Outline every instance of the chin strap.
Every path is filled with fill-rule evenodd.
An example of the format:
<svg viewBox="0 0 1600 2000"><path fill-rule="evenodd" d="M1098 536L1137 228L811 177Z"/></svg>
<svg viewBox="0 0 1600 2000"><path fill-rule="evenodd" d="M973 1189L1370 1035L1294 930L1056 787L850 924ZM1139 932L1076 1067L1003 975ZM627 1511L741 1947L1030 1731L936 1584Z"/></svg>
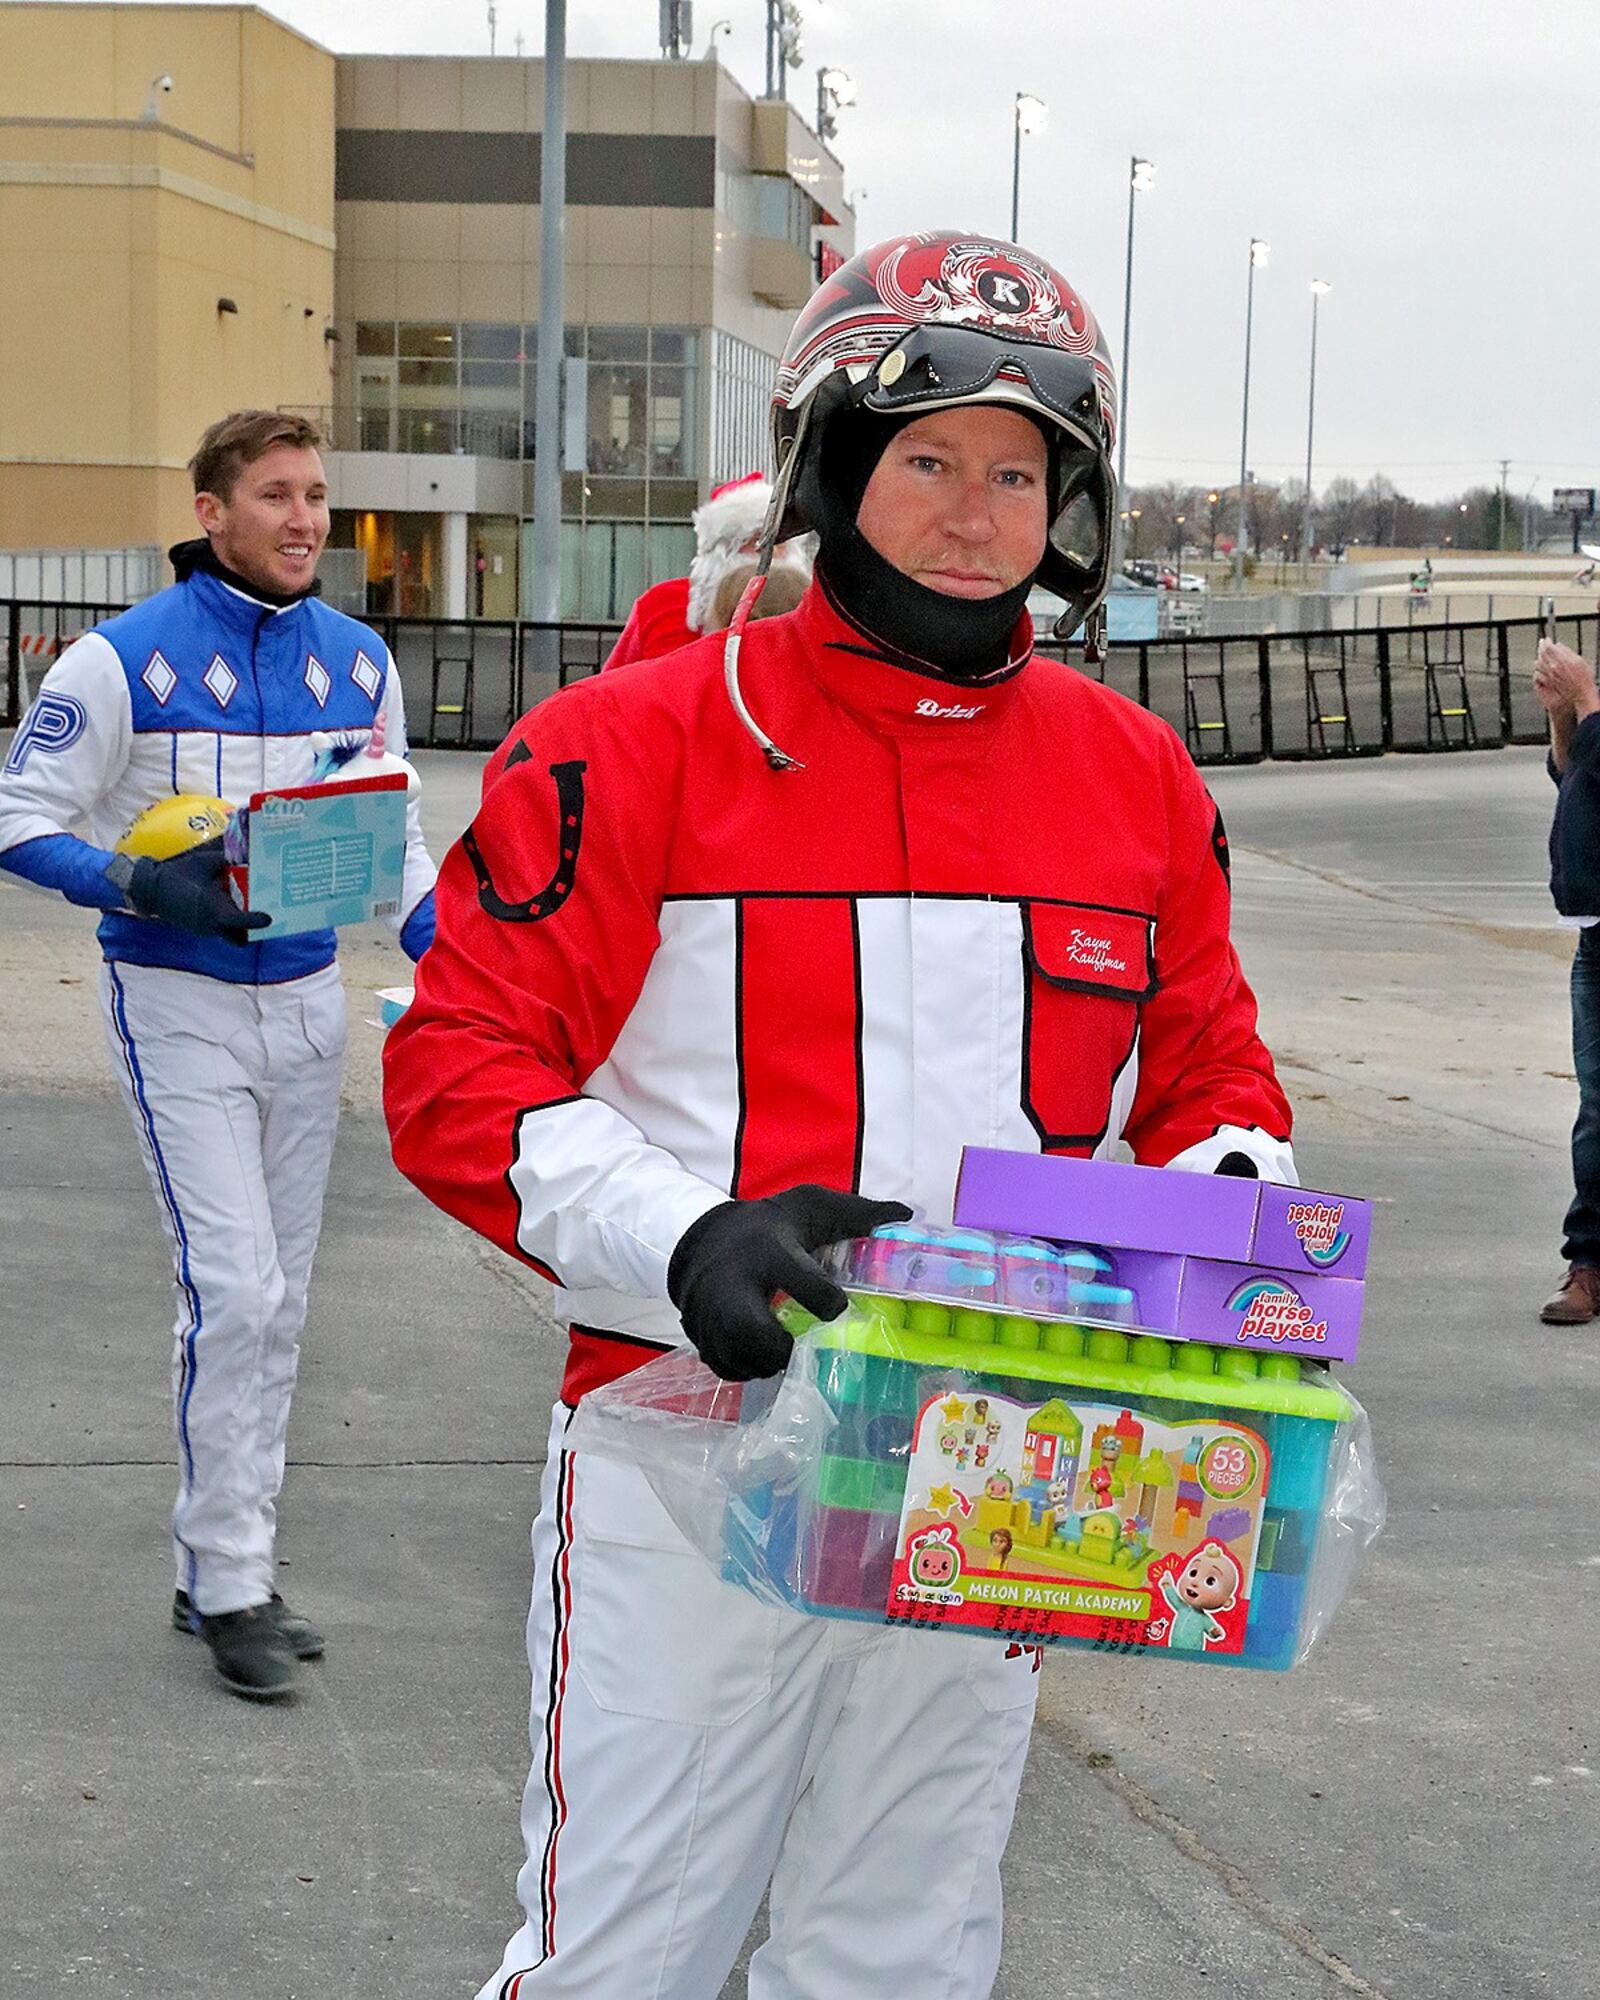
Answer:
<svg viewBox="0 0 1600 2000"><path fill-rule="evenodd" d="M755 604L765 586L811 415L811 401L805 404L792 444L779 470L760 537L757 570L741 596L724 642L723 661L726 692L740 723L760 749L770 768L778 773L802 770L804 765L777 746L754 719L742 695L738 670L743 634Z"/></svg>

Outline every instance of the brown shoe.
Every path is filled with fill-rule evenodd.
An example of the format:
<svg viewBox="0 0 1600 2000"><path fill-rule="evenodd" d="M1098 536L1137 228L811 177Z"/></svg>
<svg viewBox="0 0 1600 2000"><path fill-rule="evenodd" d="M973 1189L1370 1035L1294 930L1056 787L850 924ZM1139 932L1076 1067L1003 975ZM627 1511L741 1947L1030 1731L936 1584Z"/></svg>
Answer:
<svg viewBox="0 0 1600 2000"><path fill-rule="evenodd" d="M1542 1323L1554 1325L1583 1325L1600 1316L1600 1270L1583 1264L1572 1264L1568 1269L1566 1276L1558 1290L1544 1303L1540 1311Z"/></svg>

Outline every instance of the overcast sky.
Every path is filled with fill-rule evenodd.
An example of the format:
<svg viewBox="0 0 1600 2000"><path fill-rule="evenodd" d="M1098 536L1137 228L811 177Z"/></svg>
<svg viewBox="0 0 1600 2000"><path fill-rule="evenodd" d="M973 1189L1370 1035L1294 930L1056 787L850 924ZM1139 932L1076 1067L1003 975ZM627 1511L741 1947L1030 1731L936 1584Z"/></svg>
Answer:
<svg viewBox="0 0 1600 2000"><path fill-rule="evenodd" d="M1593 0L984 0L805 0L805 67L791 74L790 96L812 117L819 62L849 70L860 93L835 142L860 203L861 242L931 225L1005 233L1009 226L1012 96L1028 89L1048 104L1048 130L1023 141L1021 239L1061 267L1096 310L1120 361L1128 160L1135 151L1158 162L1155 190L1139 198L1130 379L1129 479L1206 482L1238 476L1247 252L1252 234L1272 244L1271 267L1257 274L1250 461L1263 479L1304 473L1312 276L1335 287L1321 304L1314 483L1383 470L1420 498L1499 479L1498 459L1510 457L1512 491L1600 483L1596 332L1600 319L1600 197L1587 190L1589 142L1600 107L1600 6ZM488 53L487 6L470 0L273 0L269 10L334 50ZM568 0L571 55L657 55L658 0ZM695 0L696 53L720 15L735 24L717 43L726 64L753 93L764 88L763 0ZM498 51L542 50L544 0L498 0Z"/></svg>

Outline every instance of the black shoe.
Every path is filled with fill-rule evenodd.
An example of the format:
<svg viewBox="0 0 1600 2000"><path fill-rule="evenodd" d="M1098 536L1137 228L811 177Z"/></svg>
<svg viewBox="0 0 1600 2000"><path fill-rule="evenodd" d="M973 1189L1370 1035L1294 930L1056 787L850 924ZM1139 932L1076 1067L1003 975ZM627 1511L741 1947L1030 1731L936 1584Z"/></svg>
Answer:
<svg viewBox="0 0 1600 2000"><path fill-rule="evenodd" d="M292 1611L278 1594L274 1593L267 1608L275 1618L280 1631L296 1658L304 1660L321 1658L325 1650L325 1637L303 1616ZM172 1613L173 1628L179 1632L190 1633L199 1631L198 1618L185 1591L175 1590Z"/></svg>
<svg viewBox="0 0 1600 2000"><path fill-rule="evenodd" d="M199 1634L210 1648L218 1674L231 1691L243 1697L264 1702L280 1699L292 1692L296 1678L296 1661L270 1606L257 1606L199 1619Z"/></svg>

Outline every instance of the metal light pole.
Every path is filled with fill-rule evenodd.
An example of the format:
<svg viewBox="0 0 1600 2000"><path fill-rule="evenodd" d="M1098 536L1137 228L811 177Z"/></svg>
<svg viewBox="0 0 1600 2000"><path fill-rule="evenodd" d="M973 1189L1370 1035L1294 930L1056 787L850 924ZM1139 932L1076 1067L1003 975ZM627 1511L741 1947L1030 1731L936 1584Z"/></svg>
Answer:
<svg viewBox="0 0 1600 2000"><path fill-rule="evenodd" d="M1136 197L1153 186L1156 170L1154 163L1133 155L1130 162L1122 360L1120 391L1117 478L1119 493L1124 489L1126 453L1132 282Z"/></svg>
<svg viewBox="0 0 1600 2000"><path fill-rule="evenodd" d="M801 34L802 22L798 0L766 0L766 97L784 99L787 95L787 70L801 64Z"/></svg>
<svg viewBox="0 0 1600 2000"><path fill-rule="evenodd" d="M1020 187L1020 141L1024 132L1031 134L1044 131L1047 108L1039 98L1028 93L1017 92L1014 101L1014 126L1013 171L1010 238L1014 242L1018 240Z"/></svg>
<svg viewBox="0 0 1600 2000"><path fill-rule="evenodd" d="M824 65L817 70L817 115L816 130L819 139L825 142L837 135L836 110L855 104L857 87L849 74L835 67Z"/></svg>
<svg viewBox="0 0 1600 2000"><path fill-rule="evenodd" d="M562 501L561 372L564 343L564 234L566 135L565 78L566 0L546 0L543 128L541 142L541 249L540 328L536 370L536 440L535 445L532 610L535 621L554 625L559 616Z"/></svg>
<svg viewBox="0 0 1600 2000"><path fill-rule="evenodd" d="M1308 430L1302 539L1302 582L1310 555L1312 528L1312 471L1319 299L1331 290L1331 284L1314 277L1310 285L1313 301L1308 404Z"/></svg>
<svg viewBox="0 0 1600 2000"><path fill-rule="evenodd" d="M1244 554L1247 535L1248 503L1248 433L1249 393L1253 323L1253 292L1255 270L1265 266L1270 255L1270 246L1261 240L1252 238L1250 242L1247 293L1247 309L1241 437L1241 453L1237 539L1234 554L1234 577L1236 589L1242 592L1244 579Z"/></svg>
<svg viewBox="0 0 1600 2000"><path fill-rule="evenodd" d="M1209 516L1209 561L1214 563L1216 551L1217 525L1217 511L1221 496L1217 490L1208 490L1207 497Z"/></svg>

